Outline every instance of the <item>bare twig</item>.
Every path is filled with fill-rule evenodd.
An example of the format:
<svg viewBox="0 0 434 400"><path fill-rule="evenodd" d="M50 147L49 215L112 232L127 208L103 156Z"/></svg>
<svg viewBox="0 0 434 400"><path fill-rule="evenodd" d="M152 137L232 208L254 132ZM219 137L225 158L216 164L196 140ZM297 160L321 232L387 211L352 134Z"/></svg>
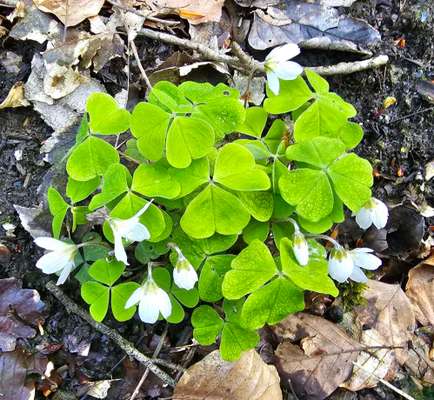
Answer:
<svg viewBox="0 0 434 400"><path fill-rule="evenodd" d="M141 75L147 86L150 91L152 89L152 85L141 63L141 61L138 53L137 48L133 40L130 43L131 49L138 65Z"/></svg>
<svg viewBox="0 0 434 400"><path fill-rule="evenodd" d="M430 107L412 113L399 118L393 120L389 122L388 121L388 125L398 122L403 120L414 116L419 115L426 112L433 111L434 109L434 107Z"/></svg>
<svg viewBox="0 0 434 400"><path fill-rule="evenodd" d="M133 392L133 393L130 398L130 400L134 400L137 396L141 388L149 373L149 368L146 368L141 378ZM163 346L165 338L166 338L168 329L168 325L166 324L165 328L161 336L158 344L155 349L153 354L152 359L156 358L160 352Z"/></svg>
<svg viewBox="0 0 434 400"><path fill-rule="evenodd" d="M114 342L128 355L147 367L152 372L162 380L167 385L174 387L176 383L174 379L156 365L155 365L153 360L145 355L135 348L133 344L125 339L117 332L104 324L97 322L85 311L64 294L62 290L51 281L46 284L46 288L61 302L69 313L72 313L77 315L84 320L95 329L110 338Z"/></svg>

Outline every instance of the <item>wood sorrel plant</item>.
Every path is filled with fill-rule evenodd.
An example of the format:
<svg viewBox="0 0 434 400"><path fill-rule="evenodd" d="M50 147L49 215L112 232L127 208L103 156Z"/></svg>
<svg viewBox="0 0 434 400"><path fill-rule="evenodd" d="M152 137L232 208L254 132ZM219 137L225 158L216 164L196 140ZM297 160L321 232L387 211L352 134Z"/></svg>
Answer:
<svg viewBox="0 0 434 400"><path fill-rule="evenodd" d="M339 292L329 274L340 283L350 279L364 282L366 277L360 268L375 269L381 264L370 249L347 250L323 233L344 219L344 206L356 214L365 226L384 223L384 210L371 198L372 170L370 163L351 152L363 137L361 126L349 120L357 114L354 107L332 92L324 79L307 69L307 81L301 77L273 84L263 107L244 108L238 91L223 84L185 82L178 86L162 81L153 87L146 101L138 104L131 113L123 109L108 94L96 93L88 98L85 116L66 164L68 179L65 193L68 201L53 187L48 192L54 238L37 238L36 243L49 251L36 264L46 273L60 273L59 283L63 283L72 270L81 284L81 294L95 320L102 321L110 309L115 320L126 321L137 313L143 322L152 323L163 318L174 325L185 318L185 309L193 309L191 316L195 340L207 346L219 339L221 354L227 360L237 359L242 352L255 346L259 339L256 330L267 324L275 324L290 314L304 309L305 290L336 296ZM329 256L318 240L329 240L334 246ZM285 121L268 115L291 113ZM73 234L67 241L60 241L59 237L66 232Z"/></svg>

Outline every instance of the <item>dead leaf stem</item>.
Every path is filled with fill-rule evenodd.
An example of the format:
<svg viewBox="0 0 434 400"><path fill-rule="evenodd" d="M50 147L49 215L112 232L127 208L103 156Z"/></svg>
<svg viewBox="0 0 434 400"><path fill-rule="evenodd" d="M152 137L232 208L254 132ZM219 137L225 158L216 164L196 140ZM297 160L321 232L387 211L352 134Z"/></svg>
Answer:
<svg viewBox="0 0 434 400"><path fill-rule="evenodd" d="M66 296L62 290L51 281L46 284L46 288L55 296L58 301L62 303L68 312L75 314L84 320L95 329L108 337L115 343L128 355L132 357L145 366L166 384L172 387L176 384L175 380L164 371L157 366L155 360L148 357L135 348L133 344L122 337L119 333L102 323L97 322L84 310L80 307L67 296ZM177 367L173 365L173 369L178 369ZM159 365L163 365L161 361ZM169 364L167 361L166 366Z"/></svg>
<svg viewBox="0 0 434 400"><path fill-rule="evenodd" d="M139 56L136 45L135 45L134 41L131 41L130 43L131 49L138 65L141 75L147 86L150 91L152 89L152 85L144 69Z"/></svg>

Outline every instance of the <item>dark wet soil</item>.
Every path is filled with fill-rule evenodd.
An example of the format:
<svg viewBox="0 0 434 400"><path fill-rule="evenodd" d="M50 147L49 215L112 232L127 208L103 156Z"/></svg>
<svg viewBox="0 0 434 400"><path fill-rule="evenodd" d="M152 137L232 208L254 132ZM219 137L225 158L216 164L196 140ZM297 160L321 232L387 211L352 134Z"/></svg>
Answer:
<svg viewBox="0 0 434 400"><path fill-rule="evenodd" d="M386 54L391 58L388 67L330 79L332 89L357 107L359 113L356 119L364 125L365 138L357 151L372 162L376 169L375 195L393 205L404 203L409 206L434 205L434 182L424 182L424 166L434 158L433 140L434 128L434 110L427 110L433 106L416 91L416 83L422 79L434 80L434 5L431 0L365 0L354 3L351 13L355 16L366 19L381 32L383 40L377 52ZM51 130L31 108L0 110L0 242L9 249L10 254L0 254L0 278L11 276L23 279L24 286L38 289L49 307L49 316L45 325L46 335L38 341L63 344L61 352L56 353L57 365L69 365L69 375L65 377L62 389L68 391L86 379L103 379L122 377L123 381L116 384L109 397L120 399L132 391L141 375L139 366L123 358L123 353L104 337L93 331L77 317L67 315L63 309L43 288L48 277L41 276L34 266L36 256L40 254L35 249L29 236L20 225L13 205L34 206L41 200L36 190L49 167L43 160L40 150L42 142L50 136ZM30 60L39 47L30 43L17 43L9 39L3 42L0 51L13 51L23 56L23 63L18 75L7 73L0 65L0 102L4 99L14 83L19 80L26 80L30 71ZM134 321L124 327L109 320L108 322L150 355L158 342L163 327L150 331ZM174 346L188 340L188 328L179 325L169 331L168 345ZM171 395L169 390L161 388L155 378L147 380L145 392L151 398L159 398ZM70 296L80 303L78 287L71 285L65 288ZM12 236L8 235L2 226L5 222L17 226ZM386 97L396 97L396 103L385 110L383 103ZM401 48L394 42L399 39L405 39L405 46ZM424 224L426 238L427 228L432 219ZM23 157L18 161L16 155L21 152ZM377 396L373 391L375 398L395 398ZM167 54L167 45L162 51ZM412 265L418 260L409 260Z"/></svg>

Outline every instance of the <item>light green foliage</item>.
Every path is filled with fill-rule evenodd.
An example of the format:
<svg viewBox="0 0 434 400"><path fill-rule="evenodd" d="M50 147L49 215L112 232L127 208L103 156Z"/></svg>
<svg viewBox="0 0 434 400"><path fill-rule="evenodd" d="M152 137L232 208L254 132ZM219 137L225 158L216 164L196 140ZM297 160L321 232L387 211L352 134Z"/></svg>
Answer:
<svg viewBox="0 0 434 400"><path fill-rule="evenodd" d="M76 257L76 277L81 285L81 294L96 321L102 321L110 310L116 320L125 321L133 317L138 306L125 309L126 302L146 277L146 263L155 262L152 275L157 285L168 294L173 308L167 322L178 324L191 314L194 338L205 346L219 340L222 358L235 361L242 352L256 346L259 340L256 330L267 324L276 324L290 314L304 309L304 292L311 291L337 297L338 291L328 275L325 249L314 239L308 239L309 259L306 266L299 265L292 246L295 220L306 233L322 233L345 219L344 207L356 213L371 196L372 170L370 163L350 151L362 140L362 126L351 120L357 113L352 106L330 90L327 81L310 70L305 76L289 81L280 81L280 94L268 92L263 107L244 108L238 91L224 84L185 82L178 86L163 80L154 85L147 98L137 104L130 115L107 94L97 93L89 96L84 117L66 165L68 176L65 194L51 187L46 195L52 218L53 237L70 232L75 243L84 242ZM175 284L174 272L181 253L197 272L198 282L191 290L182 289ZM112 258L115 227L123 226L122 244L128 254L129 267ZM141 228L134 224L144 225L151 239L138 242L128 237L128 228ZM152 199L152 205L139 216L135 215ZM268 115L291 113L283 118ZM131 218L126 229L121 222Z"/></svg>

